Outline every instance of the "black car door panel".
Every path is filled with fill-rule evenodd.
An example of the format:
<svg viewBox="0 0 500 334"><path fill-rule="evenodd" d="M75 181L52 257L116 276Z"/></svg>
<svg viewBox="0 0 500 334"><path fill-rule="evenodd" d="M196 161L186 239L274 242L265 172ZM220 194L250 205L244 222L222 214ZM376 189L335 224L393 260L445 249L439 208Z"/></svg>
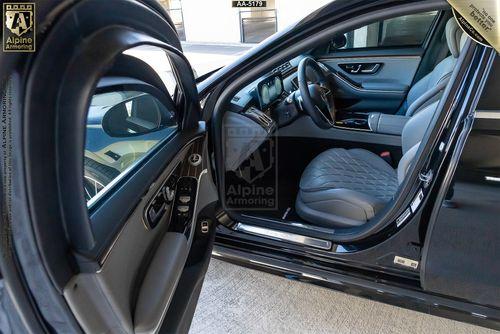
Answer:
<svg viewBox="0 0 500 334"><path fill-rule="evenodd" d="M332 57L319 59L331 72L336 88L335 95L339 102L339 108L344 111L361 112L371 112L394 113L399 107L405 98L421 60L420 55L396 56L370 56L365 52L359 52L364 56L344 57ZM362 72L372 70L377 69L372 73ZM354 74L349 66L355 67Z"/></svg>
<svg viewBox="0 0 500 334"><path fill-rule="evenodd" d="M427 48L442 14L437 11L431 11L401 16L375 22L344 33L343 35L336 35L326 47L322 46L315 51L315 56L332 74L332 79L337 86L335 93L337 109L344 113L359 112L377 112L393 114L397 112L404 100L409 89L413 83Z"/></svg>
<svg viewBox="0 0 500 334"><path fill-rule="evenodd" d="M40 310L52 327L67 332L60 319L69 318L86 332L157 332L163 327L188 328L209 260L214 233L204 208L218 199L206 185L213 183L208 172L205 123L201 121L200 105L192 69L182 53L180 42L170 19L162 12L147 5L150 1L86 0L55 7L50 2L42 3L40 12L48 16L36 18L43 28L37 43L38 51L30 56L30 71L25 71L27 78L17 75L27 86L15 97L26 102L19 132L27 135L16 137L16 144L23 152L19 174L28 175L21 195L29 199L29 232L37 242L23 245L26 249L19 260L23 264L39 261L40 266L26 266L27 286L38 304L47 306ZM168 91L162 79L144 59L131 60L127 52L145 45L166 59L171 69L166 76L175 81L175 89ZM184 277L182 294L177 289L180 277ZM203 186L203 199L198 198L201 182ZM168 314L183 315L175 319ZM26 257L36 253L40 258ZM44 271L33 272L42 266ZM163 322L168 316L170 324Z"/></svg>
<svg viewBox="0 0 500 334"><path fill-rule="evenodd" d="M159 191L172 176L177 180L188 179L195 180L195 194L198 190L198 183L201 177L207 173L205 163L193 167L188 160L191 155L202 153L204 140L203 136L191 140L177 156L172 159L168 167L152 185L135 208L101 259L101 267L97 272L77 275L69 282L64 290L64 294L81 324L93 324L85 329L86 332L102 332L109 328L122 328L127 332L154 332L158 330L167 311L167 307L172 299L187 258L195 233L195 225L174 224L174 217L179 214L175 204L171 203L169 210L154 229L145 228L144 212ZM103 291L109 303L100 303L101 298L93 298L93 291ZM192 220L197 221L197 212L201 209L195 203ZM93 306L98 314L89 313L89 305ZM192 204L197 202L198 198L191 198ZM115 314L111 317L103 316L107 314ZM177 185L182 183L177 181Z"/></svg>

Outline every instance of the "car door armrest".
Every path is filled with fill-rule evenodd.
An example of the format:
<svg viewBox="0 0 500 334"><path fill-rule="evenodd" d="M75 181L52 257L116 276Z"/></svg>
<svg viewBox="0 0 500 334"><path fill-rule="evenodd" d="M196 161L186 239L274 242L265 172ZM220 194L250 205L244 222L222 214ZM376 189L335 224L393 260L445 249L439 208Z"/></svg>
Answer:
<svg viewBox="0 0 500 334"><path fill-rule="evenodd" d="M135 333L151 333L156 332L162 321L178 282L189 251L188 243L184 234L170 232L165 234L158 247L141 285L135 310L134 321Z"/></svg>

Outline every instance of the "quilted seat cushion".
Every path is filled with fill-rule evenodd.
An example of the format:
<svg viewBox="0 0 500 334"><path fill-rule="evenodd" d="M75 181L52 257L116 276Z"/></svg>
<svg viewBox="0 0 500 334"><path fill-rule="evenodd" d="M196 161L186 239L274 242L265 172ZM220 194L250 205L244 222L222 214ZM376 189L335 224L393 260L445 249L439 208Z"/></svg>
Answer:
<svg viewBox="0 0 500 334"><path fill-rule="evenodd" d="M300 183L300 189L296 204L297 213L304 219L326 227L350 227L362 225L371 218L392 199L398 188L397 172L381 158L367 150L359 149L348 150L335 148L326 151L317 156L304 170Z"/></svg>
<svg viewBox="0 0 500 334"><path fill-rule="evenodd" d="M300 183L300 189L306 192L310 192L336 188L343 188L368 194L384 201L390 201L398 188L397 172L381 158L371 152L361 149L353 149L349 150L341 149L330 149L320 154L308 165L303 174Z"/></svg>

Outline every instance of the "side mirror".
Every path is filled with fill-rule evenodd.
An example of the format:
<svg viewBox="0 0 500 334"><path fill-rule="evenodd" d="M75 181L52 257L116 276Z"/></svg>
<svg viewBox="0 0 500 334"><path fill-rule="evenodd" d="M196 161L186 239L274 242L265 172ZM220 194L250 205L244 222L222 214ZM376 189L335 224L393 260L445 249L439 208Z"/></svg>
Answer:
<svg viewBox="0 0 500 334"><path fill-rule="evenodd" d="M102 119L102 128L110 137L129 137L147 134L157 131L176 124L174 113L168 111L164 105L156 98L150 94L137 92L138 94L125 100L115 104L106 111Z"/></svg>
<svg viewBox="0 0 500 334"><path fill-rule="evenodd" d="M337 35L331 40L330 45L330 50L333 50L340 49L346 46L347 42L347 38L346 38L345 34L340 34L342 35Z"/></svg>

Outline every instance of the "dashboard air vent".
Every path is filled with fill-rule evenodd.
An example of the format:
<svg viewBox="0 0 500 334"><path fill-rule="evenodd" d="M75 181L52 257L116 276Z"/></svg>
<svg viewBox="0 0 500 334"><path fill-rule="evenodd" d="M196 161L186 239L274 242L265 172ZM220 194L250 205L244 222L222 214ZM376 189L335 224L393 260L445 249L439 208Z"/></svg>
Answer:
<svg viewBox="0 0 500 334"><path fill-rule="evenodd" d="M285 62L277 67L271 71L271 74L284 73L291 69L292 67L291 63L289 62Z"/></svg>

